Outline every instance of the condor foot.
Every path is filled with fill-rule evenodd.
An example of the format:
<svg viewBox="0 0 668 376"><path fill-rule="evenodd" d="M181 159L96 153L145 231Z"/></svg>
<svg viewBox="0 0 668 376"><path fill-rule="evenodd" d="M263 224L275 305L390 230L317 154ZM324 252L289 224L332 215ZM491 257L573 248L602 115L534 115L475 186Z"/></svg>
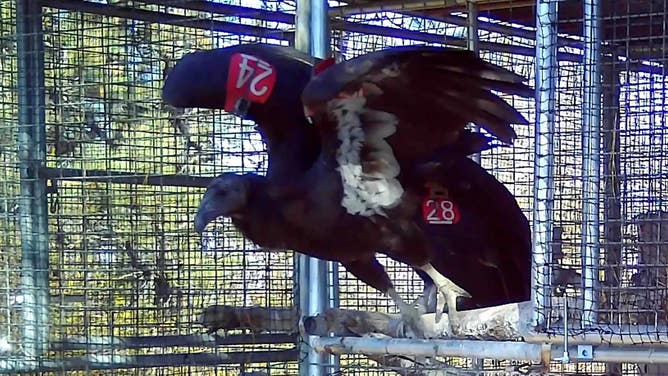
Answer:
<svg viewBox="0 0 668 376"><path fill-rule="evenodd" d="M422 323L422 313L416 308L414 306L407 303L402 299L394 289L390 289L387 293L393 300L399 309L403 320L407 328L418 338L425 338L425 329Z"/></svg>
<svg viewBox="0 0 668 376"><path fill-rule="evenodd" d="M437 290L436 286L432 284L425 287L422 294L417 298L414 304L417 306L418 311L422 314L435 313L437 305Z"/></svg>
<svg viewBox="0 0 668 376"><path fill-rule="evenodd" d="M424 300L428 303L432 301L436 301L435 308L435 319L436 323L440 322L446 305L448 306L449 324L446 330L448 333L452 334L452 323L455 319L455 315L457 311L456 302L458 297L463 297L470 298L472 295L441 274L429 263L419 268L427 273L434 283L433 289L428 289L429 293L424 294L428 297Z"/></svg>

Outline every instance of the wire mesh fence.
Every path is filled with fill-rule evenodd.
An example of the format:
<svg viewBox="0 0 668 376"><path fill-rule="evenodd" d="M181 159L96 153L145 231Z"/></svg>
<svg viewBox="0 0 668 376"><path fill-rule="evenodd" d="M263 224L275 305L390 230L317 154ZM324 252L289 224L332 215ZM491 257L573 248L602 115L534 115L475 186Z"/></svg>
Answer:
<svg viewBox="0 0 668 376"><path fill-rule="evenodd" d="M554 183L553 232L549 235L550 279L544 280L551 296L544 302L547 333L564 333L564 319L545 312L559 312L566 301L569 305L570 334L595 331L601 334L603 342L621 340L627 343L646 344L659 341L666 333L663 292L664 286L661 281L663 239L661 235L663 203L663 118L664 114L663 97L664 76L661 34L654 23L663 17L663 8L658 3L648 2L632 8L628 2L602 3L598 14L584 16L600 29L600 50L592 58L587 55L592 45L563 35L581 35L588 23L583 21L583 6L567 6L560 9L559 18L553 25L561 35L553 41L560 61L550 70L556 85L553 172ZM587 126L587 110L593 103L586 97L592 94L599 98L600 129ZM600 131L599 151L595 151L586 140ZM600 71L599 82L585 78L593 66ZM553 292L553 288L565 288L567 299ZM589 168L586 162L589 157L595 159ZM583 317L590 317L589 323L581 321ZM584 62L573 61L576 55Z"/></svg>
<svg viewBox="0 0 668 376"><path fill-rule="evenodd" d="M223 220L201 239L192 232L192 217L209 176L224 171L264 171L266 164L263 145L251 126L219 111L183 110L164 106L160 96L164 76L175 61L187 52L249 41L280 42L276 39L242 36L228 32L233 25L244 25L237 17L209 17L188 27L175 25L169 19L197 20L203 13L165 6L136 4L130 9L99 3L60 2L43 7L38 23L43 30L43 46L31 45L27 48L43 48L43 99L46 161L39 172L45 183L48 218L48 338L41 338L48 347L36 357L38 369L75 370L94 375L96 369L126 369L112 372L147 374L237 374L258 369L268 374L295 374L298 356L294 336L245 336L236 330L229 333L224 348L191 336L205 332L198 317L210 305L289 307L293 305L293 264L291 253L265 253L250 244ZM28 345L26 315L35 292L27 290L20 277L26 278L25 258L26 229L21 239L16 219L20 184L17 137L18 92L22 91L17 75L17 14L14 2L2 1L2 56L1 63L3 184L2 321L2 370L23 366ZM281 30L274 22L254 22L248 29Z"/></svg>
<svg viewBox="0 0 668 376"><path fill-rule="evenodd" d="M17 199L19 190L17 165L18 152L16 143L17 133L16 119L18 115L18 109L16 91L9 90L17 80L16 42L8 36L16 34L16 25L13 21L15 10L12 3L4 2L0 4L1 18L0 22L1 34L1 52L0 74L1 84L0 128L2 132L1 142L2 164L2 212L1 229L3 249L1 253L3 278L0 284L3 298L1 304L0 324L3 332L0 336L0 352L4 358L11 356L13 344L11 339L19 335L19 327L16 323L20 319L17 312L13 312L11 308L22 300L17 290L20 277L20 270L17 266L21 264L20 251L20 238L15 218L18 212L18 203Z"/></svg>
<svg viewBox="0 0 668 376"><path fill-rule="evenodd" d="M187 336L204 331L197 320L202 311L212 305L291 307L296 303L292 252L266 253L241 237L227 220L215 221L201 238L192 231L192 219L207 179L225 171L263 173L267 157L254 125L219 111L172 108L161 103L160 90L169 68L186 52L254 41L290 44L295 2L264 1L231 3L270 11L262 17L248 18L227 14L214 3L187 6L184 1L141 1L129 7L109 2L44 1L39 23L43 31L43 98L45 163L38 172L21 168L19 127L21 85L18 48L17 11L14 1L0 3L0 151L3 176L0 195L1 272L0 293L0 365L5 369L26 357L28 340L38 335L26 329L26 320L36 320L35 298L48 299L48 348L38 359L55 374L71 368L88 375L112 362L134 374L236 374L256 370L276 375L297 373L296 337L247 340L251 344L219 346L197 342L184 346ZM664 89L665 3L652 1L637 9L624 1L601 7L602 53L598 60L581 62L585 49L581 39L582 6L565 7L555 25L561 35L554 39L556 62L550 71L556 90L550 110L554 117L552 166L554 185L550 231L544 234L545 278L536 287L547 295L538 308L546 334L560 334L563 329L562 304L569 302L570 334L582 333L581 318L589 312L603 336L648 344L667 335L665 231L668 212L662 197L665 192ZM467 43L466 13L418 15L408 12L378 12L334 18L332 49L347 58L391 46L421 43L464 47ZM534 81L536 29L495 19L493 11L479 18L480 56ZM528 218L533 220L535 147L534 128L516 127L519 137L512 148L497 148L482 155L481 164L507 186ZM596 223L583 205L587 173L583 144L585 72L592 63L601 65L601 125L600 168ZM30 241L40 234L39 226L28 232L25 226L32 217L21 216L22 184L43 177L46 198L43 209L48 215L48 270L26 264ZM339 268L340 308L397 312L391 301ZM384 257L379 257L402 297L413 301L422 291L422 282L411 270ZM481 365L467 359L441 359L440 367L466 374L516 371L512 363L486 361ZM381 365L362 356L341 356L341 371L347 374L395 374L390 363ZM551 365L557 374L605 374L604 365ZM507 96L506 100L534 123L536 103ZM583 272L583 249L601 249L590 270ZM584 227L600 230L600 238L590 244L582 241ZM212 367L178 365L189 360L218 364ZM638 374L638 365L624 365L623 374ZM46 282L49 293L40 295L33 289ZM36 210L42 205L37 197L29 204ZM414 366L425 375L426 367Z"/></svg>

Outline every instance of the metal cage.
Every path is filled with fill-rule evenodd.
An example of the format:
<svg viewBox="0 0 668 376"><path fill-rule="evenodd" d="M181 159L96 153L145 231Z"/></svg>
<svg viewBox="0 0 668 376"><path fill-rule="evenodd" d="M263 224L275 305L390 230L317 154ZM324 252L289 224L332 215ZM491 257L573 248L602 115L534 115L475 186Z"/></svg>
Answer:
<svg viewBox="0 0 668 376"><path fill-rule="evenodd" d="M347 309L395 312L390 300L351 277L343 268L329 270L327 278L305 274L312 264L296 262L293 252L265 253L240 236L227 221L217 221L200 239L189 225L203 190L212 176L225 171L265 171L265 150L252 125L220 111L172 108L161 103L160 92L165 74L184 53L252 41L295 45L296 1L85 0L0 1L0 220L0 373L32 371L42 374L254 374L280 375L340 373L351 374L433 374L425 365L374 361L357 353L319 358L295 330L248 334L241 330L226 331L224 336L202 334L200 315L212 306L258 306L276 309L305 308L300 284L334 285L331 304ZM532 329L522 343L497 345L531 360L545 352L540 343L552 343L552 363L548 371L557 374L662 374L661 368L638 365L649 362L668 363L668 310L666 306L668 209L665 203L665 100L666 1L658 1L428 1L328 2L329 50L345 58L391 46L420 43L475 49L485 59L506 67L536 82L536 101L504 97L534 124L517 128L519 137L514 146L483 153L478 161L510 189L532 224L534 251ZM460 374L513 374L522 362L471 359L483 348L475 343L455 342L471 351L441 354L439 371ZM408 269L384 257L380 258L404 298L413 299L423 290L420 279ZM595 362L630 362L608 366Z"/></svg>

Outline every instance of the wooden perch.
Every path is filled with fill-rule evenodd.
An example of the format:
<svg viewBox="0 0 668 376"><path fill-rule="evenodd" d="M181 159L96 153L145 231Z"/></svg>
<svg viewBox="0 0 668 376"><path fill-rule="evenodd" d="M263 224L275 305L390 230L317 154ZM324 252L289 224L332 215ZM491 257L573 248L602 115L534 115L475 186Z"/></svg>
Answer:
<svg viewBox="0 0 668 376"><path fill-rule="evenodd" d="M397 338L413 338L412 333L405 324L399 314L388 314L379 312L336 309L328 309L323 314L305 317L300 321L298 310L293 307L270 308L260 307L235 307L224 305L214 305L209 307L200 315L199 322L208 329L210 333L220 329L228 330L247 329L255 333L264 332L272 332L295 333L299 330L303 335L326 336L379 336ZM436 323L434 314L426 314L422 316L422 322L427 338L520 341L532 330L529 326L534 312L530 301L497 306L457 312L454 318L444 313L440 322ZM574 301L573 297L568 296L564 298L555 298L552 304L553 308L547 318L552 323L563 322L563 299L569 300L569 322L581 309ZM450 320L453 333L445 333Z"/></svg>
<svg viewBox="0 0 668 376"><path fill-rule="evenodd" d="M413 336L399 314L387 314L378 312L335 309L329 309L320 315L304 317L299 321L298 311L292 308L234 307L217 305L206 308L199 321L212 332L218 329L248 329L254 332L267 331L296 332L298 327L303 336L327 336L331 334L342 337L409 338ZM532 314L531 301L458 312L452 322L452 337L445 332L451 317L444 313L440 322L435 324L435 314L422 315L422 322L427 337L438 339L466 339L520 341L527 332ZM459 374L457 369L441 362L432 357L418 356L374 355L368 354L367 357L385 368L393 370L402 376L441 376Z"/></svg>
<svg viewBox="0 0 668 376"><path fill-rule="evenodd" d="M435 314L426 314L422 316L422 322L427 338L449 338L491 340L521 340L533 313L530 301L486 308L458 312L453 318L444 313L441 322L435 323ZM329 309L322 315L313 316L304 318L303 325L304 334L322 336L332 333L336 336L373 336L378 334L395 338L409 338L413 336L407 329L399 314L386 314L382 313L335 309ZM451 320L453 333L449 335L446 331L449 320Z"/></svg>

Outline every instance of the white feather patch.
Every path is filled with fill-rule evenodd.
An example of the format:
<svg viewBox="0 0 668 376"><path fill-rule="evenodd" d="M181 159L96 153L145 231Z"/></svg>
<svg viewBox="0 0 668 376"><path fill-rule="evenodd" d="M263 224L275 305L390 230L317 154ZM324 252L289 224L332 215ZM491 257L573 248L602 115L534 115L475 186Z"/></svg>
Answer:
<svg viewBox="0 0 668 376"><path fill-rule="evenodd" d="M342 206L351 214L368 216L379 215L386 215L384 211L397 205L403 194L404 190L396 178L401 170L390 146L385 139L396 132L397 119L393 114L364 108L366 101L366 97L361 96L332 100L329 106L337 121L337 136L341 143L336 153L337 169L341 175L343 190ZM362 156L362 147L366 150Z"/></svg>

